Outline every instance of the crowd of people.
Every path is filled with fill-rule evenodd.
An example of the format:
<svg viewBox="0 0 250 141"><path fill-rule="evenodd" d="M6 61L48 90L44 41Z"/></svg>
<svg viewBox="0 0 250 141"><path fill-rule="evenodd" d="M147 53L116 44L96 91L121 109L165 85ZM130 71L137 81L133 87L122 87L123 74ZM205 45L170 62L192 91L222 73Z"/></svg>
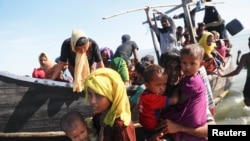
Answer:
<svg viewBox="0 0 250 141"><path fill-rule="evenodd" d="M165 140L172 141L200 141L207 140L208 134L208 124L216 124L214 119L215 109L211 87L208 80L207 74L215 74L225 77L236 75L245 65L250 71L249 58L249 53L243 54L241 58L237 60L237 68L232 72L228 74L223 74L223 68L225 64L225 57L230 55L231 44L225 36L225 32L219 32L210 28L217 24L213 23L215 20L221 22L220 27L225 24L214 7L204 8L206 12L206 17L210 10L217 13L217 19L208 22L205 17L203 22L198 23L196 31L196 42L191 42L187 24L184 28L181 26L176 27L172 18L159 11L153 10L161 16L160 20L162 27L160 28L153 24L149 15L150 8L146 6L145 10L148 23L155 33L158 39L160 45L161 53L159 60L159 64L155 64L153 56L149 55L143 56L139 56L138 52L139 48L136 42L132 40L130 34L125 34L121 36L121 44L114 50L108 47L99 48L98 43L87 35L83 30L79 29L72 30L71 37L65 39L61 47L61 53L55 62L50 60L47 54L43 52L38 56L40 67L35 69L32 76L38 78L44 78L54 80L72 82L74 83L73 91L85 93L85 98L89 102L93 109L93 117L87 120L78 111L71 111L63 116L60 123L61 128L70 139L74 141L90 141L94 140L103 141L136 141L137 138L131 112L134 108L138 108L138 120L143 129L144 134L146 141L161 141ZM244 90L245 105L250 105L250 97L247 95L249 82L249 70ZM128 97L126 88L131 85L139 85L134 95ZM72 77L71 81L67 80L63 76L63 72L67 69ZM183 14L173 16L175 18L182 18ZM193 18L197 9L192 9ZM193 19L192 24L196 24ZM250 37L249 39L249 48L250 46Z"/></svg>

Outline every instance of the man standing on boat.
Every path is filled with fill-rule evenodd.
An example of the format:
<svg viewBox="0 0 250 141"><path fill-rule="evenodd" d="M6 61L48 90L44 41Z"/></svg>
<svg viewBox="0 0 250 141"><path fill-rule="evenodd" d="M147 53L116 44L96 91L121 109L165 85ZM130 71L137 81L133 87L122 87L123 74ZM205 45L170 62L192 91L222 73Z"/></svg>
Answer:
<svg viewBox="0 0 250 141"><path fill-rule="evenodd" d="M168 15L163 14L163 13L156 10L155 10L157 14L161 14L161 22L162 28L158 28L156 24L154 26L151 19L149 16L149 11L150 7L148 5L145 9L146 14L149 25L154 31L158 39L160 45L161 53L167 52L166 51L166 50L177 47L176 30L176 26L172 18L167 16Z"/></svg>

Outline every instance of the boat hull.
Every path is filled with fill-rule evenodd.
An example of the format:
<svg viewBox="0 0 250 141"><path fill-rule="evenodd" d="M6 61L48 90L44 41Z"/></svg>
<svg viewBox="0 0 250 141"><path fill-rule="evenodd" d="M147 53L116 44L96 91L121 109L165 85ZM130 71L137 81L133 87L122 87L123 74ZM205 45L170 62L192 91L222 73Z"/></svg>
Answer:
<svg viewBox="0 0 250 141"><path fill-rule="evenodd" d="M4 72L0 72L0 125L0 132L8 133L15 132L41 132L60 131L59 122L61 117L67 112L71 110L75 110L79 111L84 115L91 116L91 109L89 104L85 102L83 93L74 93L71 84L63 82L59 82L48 80L36 79L28 77L23 77Z"/></svg>

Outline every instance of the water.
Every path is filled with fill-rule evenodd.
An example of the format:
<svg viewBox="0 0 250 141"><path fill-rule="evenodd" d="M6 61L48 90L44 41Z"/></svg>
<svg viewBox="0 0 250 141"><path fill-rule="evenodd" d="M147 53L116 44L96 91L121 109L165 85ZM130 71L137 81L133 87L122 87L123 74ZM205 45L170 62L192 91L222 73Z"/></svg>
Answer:
<svg viewBox="0 0 250 141"><path fill-rule="evenodd" d="M242 93L245 82L246 76L246 71L244 68L238 75L234 76L234 81L231 87L227 96L216 106L215 119L217 124L250 124L250 107L245 106L243 100L243 95ZM230 40L233 45L232 50L233 57L235 65L236 67L236 60L237 52L240 48L242 54L249 52L248 43L248 39L250 36L250 29L247 30L244 30L239 33L235 35L230 37ZM140 57L149 54L153 55L155 58L155 63L157 63L157 61L154 49L146 49L148 50L139 51L139 53Z"/></svg>
<svg viewBox="0 0 250 141"><path fill-rule="evenodd" d="M245 105L243 101L243 95L242 93L245 81L246 74L246 70L242 70L242 71L239 75L234 77L234 82L228 94L216 107L215 119L218 125L219 124L250 124L250 107L245 106Z"/></svg>
<svg viewBox="0 0 250 141"><path fill-rule="evenodd" d="M243 101L243 93L242 93L244 86L247 72L246 69L242 69L240 73L234 77L234 81L232 86L228 94L216 107L215 119L218 125L219 124L250 124L250 107L245 106L244 102ZM232 43L233 43L233 48L232 52L234 56L234 63L235 61L236 63L236 57L237 51L240 49L242 52L242 54L249 52L248 41L249 36L250 38L250 30L246 30L241 32L240 34L230 38Z"/></svg>

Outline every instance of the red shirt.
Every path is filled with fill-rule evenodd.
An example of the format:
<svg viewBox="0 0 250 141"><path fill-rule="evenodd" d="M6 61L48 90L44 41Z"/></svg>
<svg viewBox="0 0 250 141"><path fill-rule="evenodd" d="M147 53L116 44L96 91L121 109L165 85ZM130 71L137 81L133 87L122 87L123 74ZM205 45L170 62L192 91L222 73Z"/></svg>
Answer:
<svg viewBox="0 0 250 141"><path fill-rule="evenodd" d="M146 90L140 95L139 100L138 106L139 114L139 121L140 123L145 129L150 130L154 129L157 125L161 119L160 113L162 108L166 108L168 105L169 98L167 96L155 94L150 92L147 90Z"/></svg>

